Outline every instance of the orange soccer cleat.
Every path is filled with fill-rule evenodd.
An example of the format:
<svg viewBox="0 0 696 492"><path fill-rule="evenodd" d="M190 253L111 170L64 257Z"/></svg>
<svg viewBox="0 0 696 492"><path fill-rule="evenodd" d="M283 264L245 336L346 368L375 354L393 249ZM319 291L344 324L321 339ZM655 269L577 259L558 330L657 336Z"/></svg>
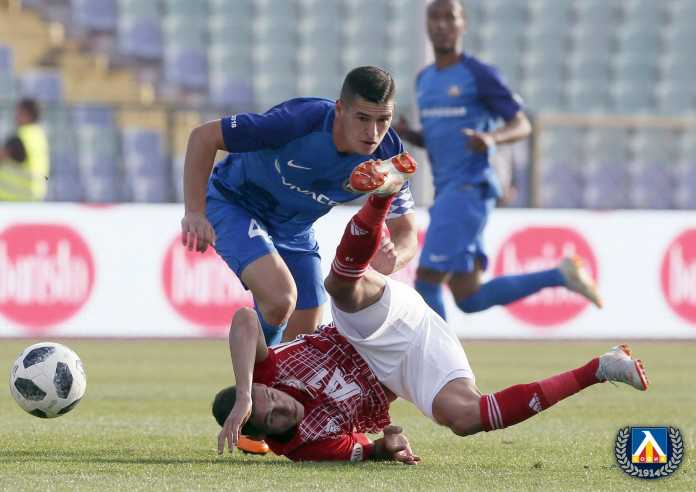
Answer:
<svg viewBox="0 0 696 492"><path fill-rule="evenodd" d="M264 455L268 453L270 449L266 442L262 440L255 440L247 436L240 435L239 439L237 443L237 448L243 452L249 454L260 455Z"/></svg>
<svg viewBox="0 0 696 492"><path fill-rule="evenodd" d="M356 166L351 174L349 182L349 187L352 191L362 193L373 193L384 196L391 195L397 192L416 170L417 166L416 162L406 151L391 158L384 160L368 160Z"/></svg>

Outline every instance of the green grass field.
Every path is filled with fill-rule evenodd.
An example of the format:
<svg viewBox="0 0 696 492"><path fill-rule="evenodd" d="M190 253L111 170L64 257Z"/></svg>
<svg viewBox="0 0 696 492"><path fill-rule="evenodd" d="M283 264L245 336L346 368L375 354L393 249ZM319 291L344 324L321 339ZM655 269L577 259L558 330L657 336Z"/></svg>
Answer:
<svg viewBox="0 0 696 492"><path fill-rule="evenodd" d="M218 457L215 451L218 428L209 411L212 394L233 380L225 341L100 341L70 340L65 343L81 355L89 377L86 397L72 413L54 420L42 420L26 414L14 402L6 389L0 403L0 489L5 490L259 490L478 490L622 490L637 489L696 490L694 447L696 440L696 343L634 342L634 353L645 360L652 385L646 394L624 386L598 385L513 428L460 439L422 417L410 404L400 401L392 406L393 421L403 426L423 464L412 468L394 463L328 464L295 464L277 456L253 457L237 454ZM611 346L606 342L579 343L467 342L465 346L482 391L491 392L516 383L532 381L577 366ZM613 449L616 431L625 425L677 425L682 431L686 445L685 461L675 475L655 483L627 477L615 464ZM13 360L30 341L3 340L0 346L0 365L7 376Z"/></svg>

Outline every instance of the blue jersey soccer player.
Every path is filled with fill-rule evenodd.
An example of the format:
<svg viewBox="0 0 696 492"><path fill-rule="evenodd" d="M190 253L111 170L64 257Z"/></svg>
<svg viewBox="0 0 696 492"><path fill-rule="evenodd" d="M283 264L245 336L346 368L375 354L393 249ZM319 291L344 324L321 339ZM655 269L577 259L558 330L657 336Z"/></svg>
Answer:
<svg viewBox="0 0 696 492"><path fill-rule="evenodd" d="M430 222L417 274L416 289L436 312L445 317L442 295L442 283L447 282L460 309L468 313L477 312L495 305L504 305L534 293L545 287L564 286L583 295L599 306L601 302L592 281L576 259L566 258L554 269L521 275L497 277L481 286L481 275L488 265L482 242L482 233L499 192L499 185L489 161L497 144L516 141L527 137L531 131L531 126L519 103L493 68L466 54L460 49L460 41L467 25L461 5L455 0L434 0L427 8L427 31L434 49L435 63L423 69L417 78L416 87L422 130L413 130L404 118L394 126L402 137L415 145L426 147L430 158L436 191L435 201L430 210ZM500 118L506 123L496 129L496 122Z"/></svg>
<svg viewBox="0 0 696 492"><path fill-rule="evenodd" d="M184 170L185 215L182 221L183 243L202 252L211 244L252 293L268 345L279 343L288 320L286 337L290 338L319 324L326 296L323 285L317 244L312 225L337 204L354 200L360 195L346 186L352 171L358 164L373 159L386 159L404 151L397 133L390 128L393 113L395 84L389 73L377 67L358 67L346 76L338 102L315 98L291 99L262 114L244 113L206 123L193 130L189 139ZM393 203L387 224L392 240L384 243L372 266L380 272L389 274L410 260L416 252L417 242L412 198L408 184L404 184ZM229 156L212 169L217 149L230 151Z"/></svg>

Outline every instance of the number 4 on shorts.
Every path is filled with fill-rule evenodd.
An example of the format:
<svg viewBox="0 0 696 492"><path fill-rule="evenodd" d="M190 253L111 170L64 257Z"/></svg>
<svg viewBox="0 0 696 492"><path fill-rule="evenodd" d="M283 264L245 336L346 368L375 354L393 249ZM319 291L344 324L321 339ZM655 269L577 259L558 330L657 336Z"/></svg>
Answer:
<svg viewBox="0 0 696 492"><path fill-rule="evenodd" d="M249 238L253 238L259 236L263 238L266 241L270 243L272 240L270 236L265 229L264 229L257 223L255 219L251 219L249 225L248 234Z"/></svg>

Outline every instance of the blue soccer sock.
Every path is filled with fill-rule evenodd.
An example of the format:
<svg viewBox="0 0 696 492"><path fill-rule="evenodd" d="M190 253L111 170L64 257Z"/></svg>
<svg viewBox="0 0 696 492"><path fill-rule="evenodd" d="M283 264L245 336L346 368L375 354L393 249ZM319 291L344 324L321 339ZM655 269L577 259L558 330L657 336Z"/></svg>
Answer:
<svg viewBox="0 0 696 492"><path fill-rule="evenodd" d="M446 316L443 299L443 291L441 283L431 283L420 280L416 280L415 284L415 288L430 307L444 319L446 320Z"/></svg>
<svg viewBox="0 0 696 492"><path fill-rule="evenodd" d="M254 307L258 316L259 320L264 336L266 343L268 347L279 344L282 340L283 334L287 326L287 321L280 325L272 325L266 322L256 304Z"/></svg>
<svg viewBox="0 0 696 492"><path fill-rule="evenodd" d="M496 305L505 305L535 293L546 287L556 287L565 285L564 277L558 268L526 274L503 276L497 277L482 285L476 293L464 299L457 301L457 306L466 313L472 313L482 311Z"/></svg>

